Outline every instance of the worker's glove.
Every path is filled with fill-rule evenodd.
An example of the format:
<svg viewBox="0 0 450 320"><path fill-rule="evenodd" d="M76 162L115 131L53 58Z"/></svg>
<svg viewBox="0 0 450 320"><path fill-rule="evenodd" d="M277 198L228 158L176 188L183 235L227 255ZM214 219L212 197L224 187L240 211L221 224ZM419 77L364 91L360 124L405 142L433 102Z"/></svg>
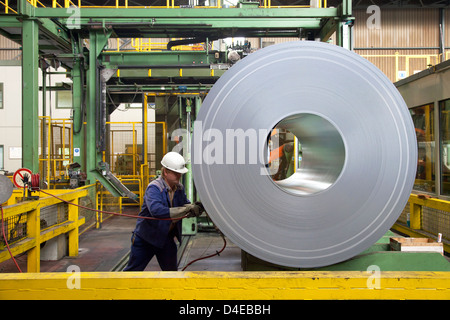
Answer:
<svg viewBox="0 0 450 320"><path fill-rule="evenodd" d="M201 206L197 204L186 204L185 207L189 208L188 210L187 217L196 217L200 216L200 215L203 211Z"/></svg>
<svg viewBox="0 0 450 320"><path fill-rule="evenodd" d="M194 203L200 207L200 212L203 213L201 212L205 211L205 209L202 203L203 202L197 201Z"/></svg>
<svg viewBox="0 0 450 320"><path fill-rule="evenodd" d="M185 207L187 206L184 206L180 207L175 207L169 208L170 218L173 219L177 219L181 218L187 214L190 210L190 208Z"/></svg>

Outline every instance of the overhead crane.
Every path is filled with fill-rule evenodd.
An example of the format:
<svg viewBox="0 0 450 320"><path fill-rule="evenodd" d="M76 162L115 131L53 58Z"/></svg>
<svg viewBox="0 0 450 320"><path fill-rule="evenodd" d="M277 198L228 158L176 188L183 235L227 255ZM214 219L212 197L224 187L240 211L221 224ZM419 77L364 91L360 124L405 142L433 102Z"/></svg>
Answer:
<svg viewBox="0 0 450 320"><path fill-rule="evenodd" d="M227 66L227 55L222 51L206 50L197 52L187 51L136 52L107 50L108 39L117 38L189 38L193 42L207 42L228 37L292 37L326 41L335 33L338 45L351 49L351 27L353 22L351 0L343 0L337 7L313 8L269 8L253 2L240 2L236 8L171 8L121 8L71 7L68 1L65 7L42 7L24 0L19 0L15 12L2 15L0 21L0 33L22 45L23 57L22 119L23 165L35 172L39 170L38 135L39 59L45 59L64 66L70 73L73 83L73 121L76 129L86 122L86 131L74 132L74 145L85 145L74 161L79 162L91 182L98 180L107 185L111 184L101 174L101 153L105 142L102 137L105 120L114 110L114 106L134 96L139 103L145 93L206 93ZM36 298L50 286L54 289L48 298L72 297L80 299L137 298L144 291L146 298L163 299L242 299L246 293L250 299L297 299L302 289L301 297L309 299L370 299L423 298L423 291L416 291L419 286L435 299L448 298L449 280L448 272L419 273L386 273L382 290L367 290L367 274L362 271L341 272L309 271L305 272L253 273L229 273L226 277L221 273L168 273L164 275L157 273L138 274L82 273L81 278L85 290L72 291L66 285L70 275L58 274L47 276L38 274L8 275L1 279L3 288L10 287L11 298L24 296L20 288L32 282L35 289L26 298ZM108 90L114 103L102 100L102 88ZM195 71L188 77L178 70ZM157 115L157 120L166 115L167 108ZM195 287L203 290L188 290ZM130 290L121 290L125 286Z"/></svg>

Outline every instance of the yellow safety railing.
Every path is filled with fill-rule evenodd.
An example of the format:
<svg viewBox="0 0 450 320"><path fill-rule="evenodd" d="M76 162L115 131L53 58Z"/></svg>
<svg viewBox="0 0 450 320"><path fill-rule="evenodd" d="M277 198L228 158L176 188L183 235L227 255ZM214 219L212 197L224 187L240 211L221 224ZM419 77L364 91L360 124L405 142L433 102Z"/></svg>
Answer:
<svg viewBox="0 0 450 320"><path fill-rule="evenodd" d="M131 41L131 47L136 51L140 51L138 52L145 51L154 51L165 50L167 47L167 42L152 42L151 39L147 39L147 41L141 38L132 38Z"/></svg>
<svg viewBox="0 0 450 320"><path fill-rule="evenodd" d="M9 0L6 0L2 1L0 0L0 5L2 5L4 8L4 13L6 13L6 14L10 13L10 11L16 14L17 14L17 11L16 11L12 8L9 6Z"/></svg>
<svg viewBox="0 0 450 320"><path fill-rule="evenodd" d="M412 60L418 59L424 60L424 63L422 65L422 70L434 65L449 59L450 55L449 56L450 52L446 52L445 54L400 54L398 51L394 54L361 54L361 56L369 60L372 58L385 58L394 59L394 69L395 73L393 81L397 81L400 80L399 71L405 71L406 77L412 75L410 64ZM400 64L404 65L404 67L400 69ZM389 70L383 70L385 73ZM379 69L382 69L381 65Z"/></svg>
<svg viewBox="0 0 450 320"><path fill-rule="evenodd" d="M51 186L51 181L55 181L57 179L68 179L66 169L67 165L73 162L73 138L72 129L73 121L70 119L59 119L51 118L48 116L40 116L40 128L41 132L40 137L40 143L41 149L39 158L41 175L49 187ZM45 152L42 146L46 145Z"/></svg>
<svg viewBox="0 0 450 320"><path fill-rule="evenodd" d="M103 161L109 163L111 172L119 179L130 185L132 191L141 199L151 176L155 174L157 168L149 166L149 153L156 152L163 154L167 147L166 135L167 131L166 122L147 122L147 126L142 127L142 122L106 122L110 129L110 140L108 152L103 152ZM46 116L40 117L40 153L39 157L41 178L46 184L49 189L55 189L62 185L69 184L68 165L73 163L73 134L72 127L74 122L70 119L53 119ZM156 131L148 133L151 125L161 127L161 146L154 150L148 150L153 143L149 137L156 136ZM100 192L97 198L100 204L99 209L103 206Z"/></svg>
<svg viewBox="0 0 450 320"><path fill-rule="evenodd" d="M143 184L140 178L121 178L120 180L125 186L130 185L136 185L138 186L138 190L134 191L133 192L137 194L139 196L139 200L143 198L142 188L142 184ZM120 212L122 212L122 207L125 206L135 206L138 204L136 203L125 203L124 204L123 199L128 199L128 197L120 197L119 208L120 208Z"/></svg>
<svg viewBox="0 0 450 320"><path fill-rule="evenodd" d="M144 159L139 159L143 152L141 148L148 145L148 134L144 134L146 141L140 141L141 134L142 130L147 130L146 128L142 128L142 122L106 122L106 124L110 126L110 154L105 157L110 164L110 171L123 178L140 178L140 163L148 163L147 154L149 152L144 152ZM147 122L147 125L162 125L162 153L166 150L166 138L167 131L165 122ZM127 140L120 143L120 150L116 150L117 139L123 139L127 133L131 140Z"/></svg>
<svg viewBox="0 0 450 320"><path fill-rule="evenodd" d="M142 208L144 195L148 184L149 184L151 176L150 177L149 172L148 163L146 164L142 164L141 167L141 174L140 183L141 183L140 187L141 193L139 199L140 203L139 204Z"/></svg>
<svg viewBox="0 0 450 320"><path fill-rule="evenodd" d="M96 212L96 228L99 228L101 224L107 219L112 217L112 215L104 215L102 211L113 211L122 214L124 206L134 206L139 205L139 207L142 207L143 201L143 196L149 182L151 178L155 178L155 175L149 175L148 164L142 164L140 168L140 174L138 178L127 178L119 177L119 180L126 186L138 186L138 190L130 190L137 195L139 199L139 203L133 202L124 202L123 200L129 198L125 197L118 197L116 198L111 195L109 191L105 190L100 184L97 184L96 206L99 211ZM113 203L106 201L108 199L114 199Z"/></svg>
<svg viewBox="0 0 450 320"><path fill-rule="evenodd" d="M152 42L150 38L146 39L140 38L131 38L131 46L134 50L139 52L148 51L159 51L167 49L168 42ZM194 45L184 45L174 46L171 50L178 51L200 51L205 50L204 45L200 44L196 44ZM116 51L120 51L120 49L116 49ZM119 45L116 46L119 48Z"/></svg>
<svg viewBox="0 0 450 320"><path fill-rule="evenodd" d="M263 0L263 2L261 6L259 7L268 8L309 8L312 6L308 5L288 5L280 6L278 5L272 6L271 0ZM320 8L326 8L327 6L327 0L319 0L317 4L317 7Z"/></svg>
<svg viewBox="0 0 450 320"><path fill-rule="evenodd" d="M45 208L63 203L62 199L77 205L80 198L87 196L88 192L86 188L82 188L75 191L59 190L46 190L46 192L56 195L59 199L41 192L35 192L32 196L38 195L40 200L30 200L7 205L3 207L4 224L6 224L5 231L5 236L14 241L8 241L12 255L15 256L27 252L27 272L40 272L40 260L41 244L51 239L63 234L68 234L68 256L78 256L78 250L79 226L85 223L84 217L79 217L79 210L78 206L66 204L68 212L66 219L49 227L42 218L41 213ZM2 245L0 248L0 263L11 258L9 251ZM15 199L22 197L22 190L14 190L11 202L16 202ZM15 241L12 239L19 239ZM8 224L9 221L13 222Z"/></svg>
<svg viewBox="0 0 450 320"><path fill-rule="evenodd" d="M432 235L437 237L438 233L442 234L444 250L450 253L450 201L444 200L422 195L411 194L408 203L398 221L393 227L395 230L413 237L428 237ZM430 227L424 222L432 219L435 220L436 229Z"/></svg>
<svg viewBox="0 0 450 320"><path fill-rule="evenodd" d="M102 212L107 212L122 213L122 197L115 197L108 191L98 182L96 184L96 207L98 211L95 212L95 228L98 229L100 228L102 223L108 219L113 217L113 215L104 213Z"/></svg>

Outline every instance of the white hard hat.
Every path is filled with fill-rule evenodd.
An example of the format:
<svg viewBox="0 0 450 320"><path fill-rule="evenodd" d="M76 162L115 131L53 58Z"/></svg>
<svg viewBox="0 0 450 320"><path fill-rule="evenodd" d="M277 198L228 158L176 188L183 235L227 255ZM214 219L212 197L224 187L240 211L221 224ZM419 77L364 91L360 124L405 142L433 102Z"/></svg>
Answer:
<svg viewBox="0 0 450 320"><path fill-rule="evenodd" d="M175 152L168 152L163 158L161 162L162 166L172 171L183 174L187 172L188 172L188 170L185 166L185 161L183 157L179 153Z"/></svg>

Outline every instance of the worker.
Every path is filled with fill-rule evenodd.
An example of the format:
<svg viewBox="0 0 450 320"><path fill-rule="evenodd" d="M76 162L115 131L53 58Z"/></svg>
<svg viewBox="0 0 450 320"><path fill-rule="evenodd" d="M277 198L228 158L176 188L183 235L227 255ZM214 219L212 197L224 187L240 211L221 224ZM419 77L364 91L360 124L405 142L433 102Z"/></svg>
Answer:
<svg viewBox="0 0 450 320"><path fill-rule="evenodd" d="M278 171L273 175L273 180L277 181L285 179L292 175L294 172L294 157L293 155L294 147L293 143L285 143L276 150L279 158Z"/></svg>
<svg viewBox="0 0 450 320"><path fill-rule="evenodd" d="M129 261L124 271L143 271L155 255L162 271L177 271L177 246L174 240L175 237L181 243L181 218L186 217L197 216L201 214L201 205L197 204L191 204L187 197L183 185L179 183L181 176L189 170L185 167L185 159L178 152L168 152L161 161L162 167L160 176L149 184L146 189L141 210L138 216L157 218L153 219L138 218L135 229L133 232L131 249Z"/></svg>

